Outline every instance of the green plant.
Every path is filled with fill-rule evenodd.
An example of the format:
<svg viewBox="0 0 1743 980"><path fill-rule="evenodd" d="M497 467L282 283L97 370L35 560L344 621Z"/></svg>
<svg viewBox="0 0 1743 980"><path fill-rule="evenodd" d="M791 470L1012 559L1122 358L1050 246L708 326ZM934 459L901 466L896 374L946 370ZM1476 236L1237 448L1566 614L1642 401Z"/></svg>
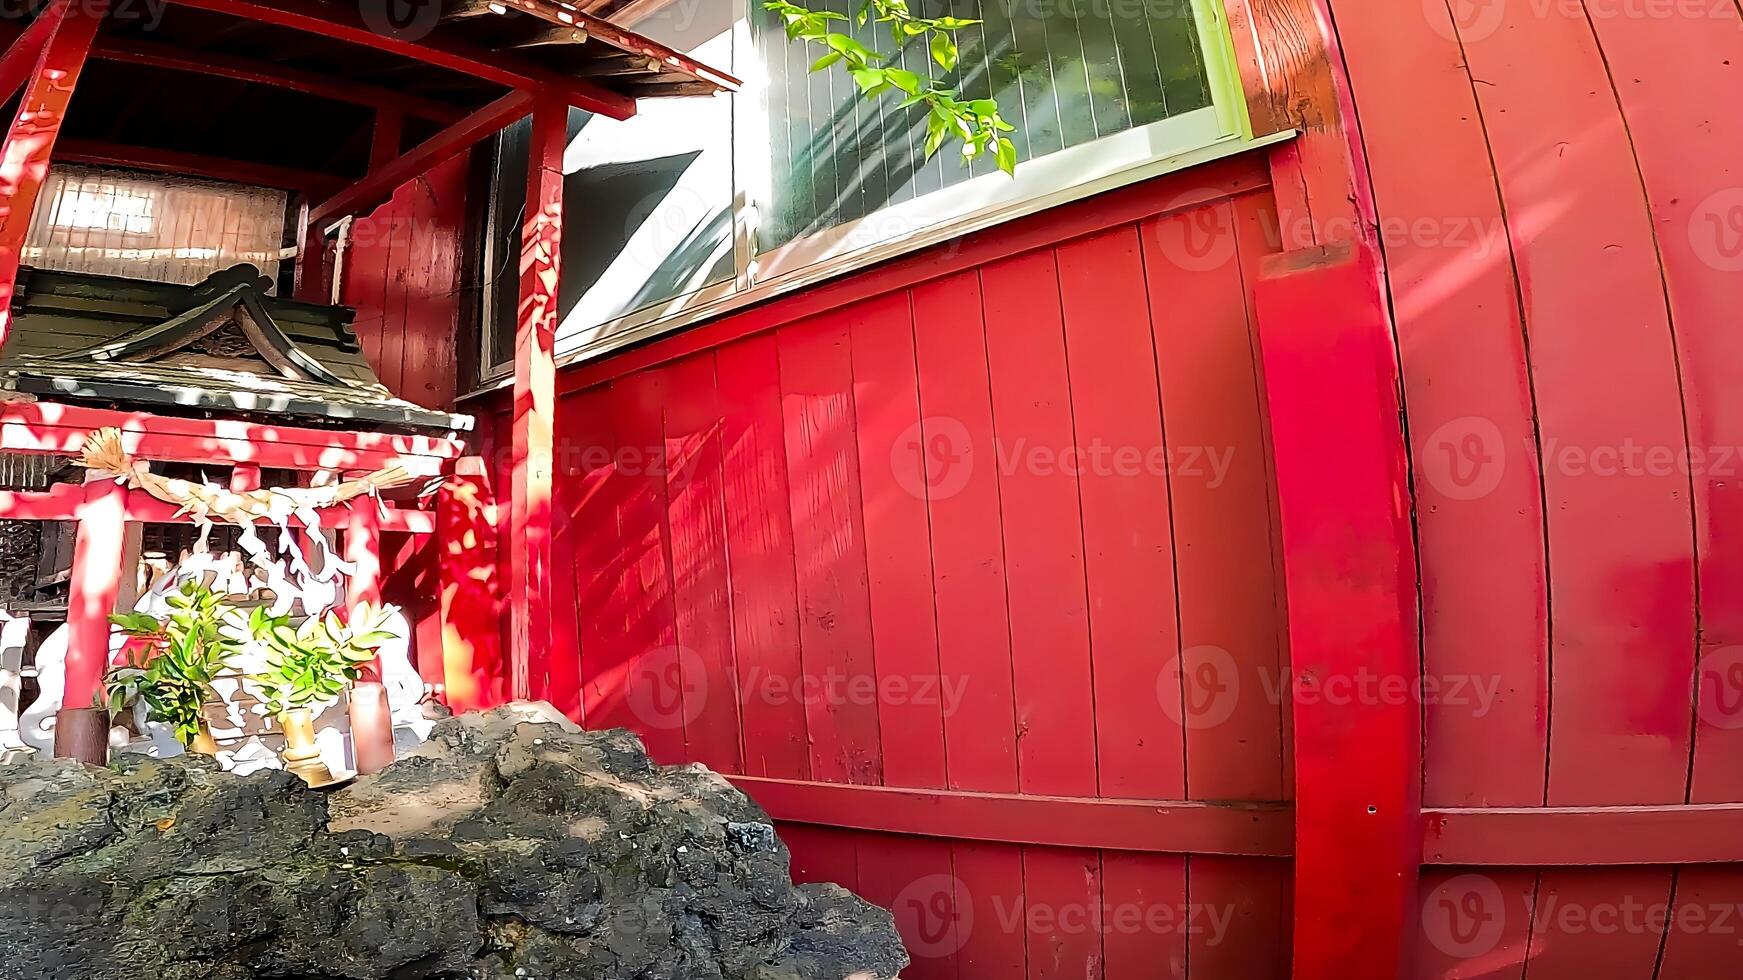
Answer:
<svg viewBox="0 0 1743 980"><path fill-rule="evenodd" d="M248 622L249 632L264 652L264 669L247 677L270 713L281 716L295 710L332 702L342 693L346 684L360 678L363 666L376 657L376 651L395 635L384 628L393 610L385 607L376 611L364 606L353 613L353 622L347 625L332 611L321 617L309 617L298 627L293 627L289 616L272 616L264 609L255 609Z"/></svg>
<svg viewBox="0 0 1743 980"><path fill-rule="evenodd" d="M124 633L147 642L132 646L127 664L111 671L105 679L106 704L112 716L120 714L131 702L144 700L149 720L171 726L178 741L188 747L204 728L204 705L212 696L212 683L242 647L233 609L220 594L201 582L189 581L167 596L168 614L163 620L145 613L112 614L109 620Z"/></svg>
<svg viewBox="0 0 1743 980"><path fill-rule="evenodd" d="M840 12L813 10L787 0L766 0L764 7L785 19L787 37L821 45L828 49L810 68L813 73L840 63L846 67L863 95L870 98L891 90L906 94L901 107L924 105L928 113L928 133L924 149L929 160L949 138L962 141L964 157L970 160L991 153L1002 171L1013 175L1017 162L1017 146L1002 134L1015 129L1002 118L996 99L962 100L955 89L933 84L915 72L891 66L891 58L879 54L851 36L831 29L833 21L848 21L848 16ZM956 69L960 52L954 34L981 21L953 17L923 18L910 13L907 0L864 0L854 19L861 28L870 20L887 26L897 52L913 40L922 39L933 60L947 72Z"/></svg>

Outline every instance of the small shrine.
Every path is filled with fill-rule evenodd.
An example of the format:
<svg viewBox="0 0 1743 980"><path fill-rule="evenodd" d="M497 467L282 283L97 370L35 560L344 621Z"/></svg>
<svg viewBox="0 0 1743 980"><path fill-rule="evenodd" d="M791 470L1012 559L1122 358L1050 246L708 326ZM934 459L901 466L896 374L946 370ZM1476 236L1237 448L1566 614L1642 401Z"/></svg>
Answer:
<svg viewBox="0 0 1743 980"><path fill-rule="evenodd" d="M21 270L0 372L0 753L52 753L101 763L115 747L163 755L193 748L241 771L288 763L316 783L350 771L373 771L392 759L395 735L415 739L429 728L421 714L438 688L418 672L442 651L417 648L414 615L382 602L383 539L427 539L435 533L434 490L462 455L472 418L421 407L393 396L372 371L352 326L352 310L280 298L257 268L240 264L192 286L36 269ZM204 696L176 722L165 692L192 683Z"/></svg>

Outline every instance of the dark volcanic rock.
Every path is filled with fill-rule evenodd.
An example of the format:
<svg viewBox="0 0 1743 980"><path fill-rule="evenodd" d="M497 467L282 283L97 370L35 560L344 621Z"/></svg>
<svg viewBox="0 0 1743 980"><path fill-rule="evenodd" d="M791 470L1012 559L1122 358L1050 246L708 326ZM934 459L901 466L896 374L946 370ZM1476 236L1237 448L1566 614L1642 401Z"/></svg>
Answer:
<svg viewBox="0 0 1743 980"><path fill-rule="evenodd" d="M662 768L651 765L638 739L622 731L582 734L544 705L518 705L443 722L417 754L328 796L308 790L286 773L235 778L196 758L154 762L129 759L107 771L54 760L0 768L0 980L849 980L891 978L906 962L889 914L834 886L792 886L787 853L763 812L722 778L700 767Z"/></svg>

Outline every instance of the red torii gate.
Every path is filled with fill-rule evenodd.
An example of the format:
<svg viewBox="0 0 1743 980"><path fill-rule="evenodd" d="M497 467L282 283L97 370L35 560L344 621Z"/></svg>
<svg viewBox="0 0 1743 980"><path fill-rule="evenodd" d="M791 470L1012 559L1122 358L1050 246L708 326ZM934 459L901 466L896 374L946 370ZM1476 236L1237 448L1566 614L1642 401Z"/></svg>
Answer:
<svg viewBox="0 0 1743 980"><path fill-rule="evenodd" d="M171 0L179 6L226 14L383 51L506 86L510 93L456 121L407 153L397 153L403 117L446 115L427 101L376 87L357 88L352 97L376 105L376 140L367 177L303 209L297 294L314 298L328 292L321 257L326 232L345 217L368 212L406 181L453 157L530 111L533 124L514 363L512 464L506 520L495 528L501 554L510 555L507 603L514 668L510 696L529 694L525 664L549 659L550 629L555 331L561 280L563 157L570 106L622 120L635 113L635 97L503 54L437 37L418 39L374 32L355 9L313 0ZM6 339L26 235L80 74L93 56L188 67L171 49L96 44L111 0L53 0L0 57L0 98L25 91L0 153L0 344ZM449 674L465 675L471 659L493 660L498 626L493 603L479 600L479 535L497 515L477 489L484 469L452 443L434 452L451 478L436 519L398 509L377 529L371 507L354 507L348 541L365 571L353 589L367 595L377 588L379 530L429 534L447 528L441 553L444 648L456 652ZM92 703L101 676L118 579L120 527L128 520L166 520L169 511L111 484L94 484L80 493L0 494L0 519L77 519L67 705ZM263 465L353 468L398 457L355 434L256 426L145 416L124 417L138 457L236 463L239 481ZM527 14L645 59L667 86L661 95L736 89L737 80L557 0L503 0L491 8ZM119 421L90 409L43 405L0 408L0 451L74 453L86 432ZM56 752L95 760L103 750L94 710L71 707ZM331 87L293 71L219 59L229 77L304 89ZM359 752L360 769L386 764L379 747Z"/></svg>

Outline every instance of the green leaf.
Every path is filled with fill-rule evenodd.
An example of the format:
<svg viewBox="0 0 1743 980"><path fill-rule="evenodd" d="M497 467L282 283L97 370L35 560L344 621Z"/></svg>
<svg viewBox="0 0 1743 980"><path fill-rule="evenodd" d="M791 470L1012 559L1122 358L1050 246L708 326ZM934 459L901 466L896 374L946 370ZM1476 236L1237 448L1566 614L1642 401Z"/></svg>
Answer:
<svg viewBox="0 0 1743 980"><path fill-rule="evenodd" d="M889 86L885 69L870 68L854 69L851 73L854 80L864 94L871 95Z"/></svg>
<svg viewBox="0 0 1743 980"><path fill-rule="evenodd" d="M162 625L155 617L142 613L135 612L110 614L109 620L112 624L131 634L140 636L156 634L161 631Z"/></svg>
<svg viewBox="0 0 1743 980"><path fill-rule="evenodd" d="M921 79L917 73L901 69L890 68L884 70L885 77L893 86L913 97L920 96L921 92Z"/></svg>
<svg viewBox="0 0 1743 980"><path fill-rule="evenodd" d="M931 38L930 49L933 59L946 71L954 70L958 61L959 54L956 42L946 34L940 33L934 33Z"/></svg>
<svg viewBox="0 0 1743 980"><path fill-rule="evenodd" d="M1017 164L1017 148L1011 139L1000 137L997 143L996 157L999 168L1008 175L1014 176L1015 169Z"/></svg>
<svg viewBox="0 0 1743 980"><path fill-rule="evenodd" d="M842 60L843 56L840 52L832 51L817 59L811 66L810 71L813 73L823 70L833 65Z"/></svg>

